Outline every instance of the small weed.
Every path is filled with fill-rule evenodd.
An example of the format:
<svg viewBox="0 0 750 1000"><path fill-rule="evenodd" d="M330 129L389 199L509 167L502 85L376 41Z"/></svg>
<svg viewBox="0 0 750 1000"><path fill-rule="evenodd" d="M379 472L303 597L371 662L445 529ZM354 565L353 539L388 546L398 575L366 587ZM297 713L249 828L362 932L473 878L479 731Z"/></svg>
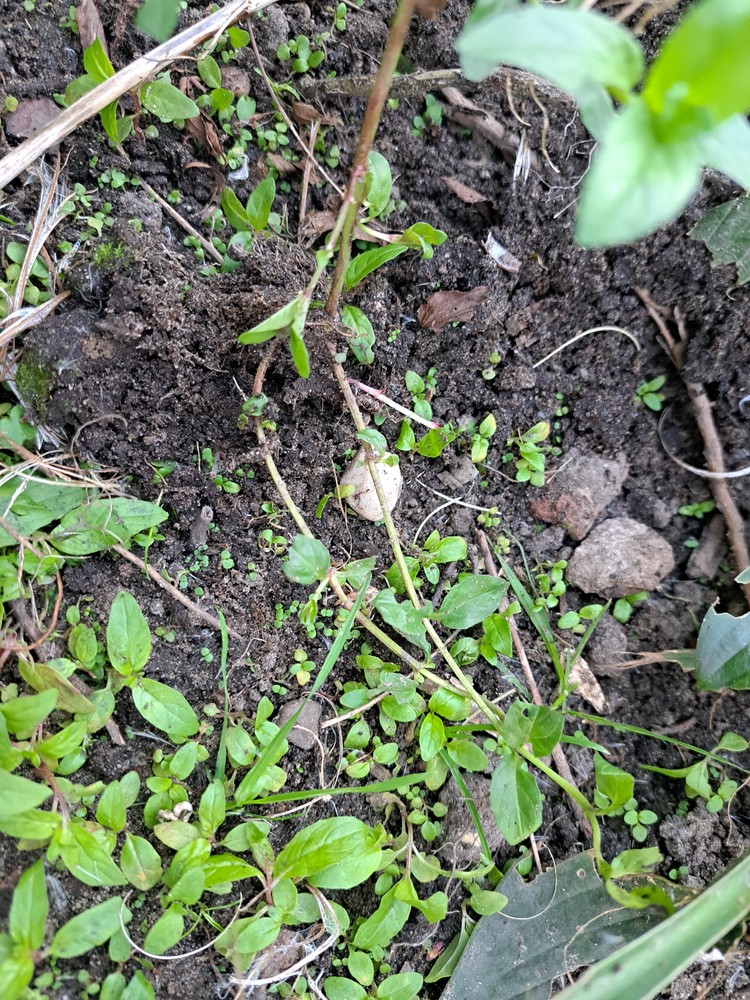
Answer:
<svg viewBox="0 0 750 1000"><path fill-rule="evenodd" d="M705 501L683 505L678 508L678 513L684 516L691 517L701 520L705 515L714 511L716 506L714 500L707 500Z"/></svg>
<svg viewBox="0 0 750 1000"><path fill-rule="evenodd" d="M443 112L443 105L430 93L425 94L425 106L422 112L413 118L412 129L412 136L415 138L422 138L427 131L434 135L442 124Z"/></svg>
<svg viewBox="0 0 750 1000"><path fill-rule="evenodd" d="M645 841L648 835L648 827L654 825L658 820L657 814L650 810L646 809L639 809L636 798L631 798L623 805L624 813L623 817L624 821L629 828L631 835L636 842L641 843Z"/></svg>
<svg viewBox="0 0 750 1000"><path fill-rule="evenodd" d="M489 355L487 364L481 371L482 377L487 381L493 380L496 376L496 366L500 364L502 360L502 356L497 352L493 352Z"/></svg>
<svg viewBox="0 0 750 1000"><path fill-rule="evenodd" d="M545 483L545 466L546 454L559 454L559 450L548 446L539 448L540 444L548 438L551 429L548 421L540 421L525 432L507 439L506 446L517 449L518 456L514 455L512 451L507 453L503 456L503 463L514 462L516 469L515 478L517 482L528 482L535 487L543 487Z"/></svg>
<svg viewBox="0 0 750 1000"><path fill-rule="evenodd" d="M626 624L630 619L635 609L635 605L648 599L648 592L642 591L621 598L616 601L612 610L612 614L615 619L622 624Z"/></svg>
<svg viewBox="0 0 750 1000"><path fill-rule="evenodd" d="M666 376L661 375L649 381L641 383L636 390L635 402L639 402L653 411L658 412L662 410L665 397L660 391L666 381Z"/></svg>
<svg viewBox="0 0 750 1000"><path fill-rule="evenodd" d="M304 74L317 67L325 60L325 50L323 46L329 35L325 33L316 37L311 41L306 35L299 35L295 38L279 45L276 53L277 57L282 63L291 62L291 71L295 74Z"/></svg>
<svg viewBox="0 0 750 1000"><path fill-rule="evenodd" d="M475 464L481 464L486 460L488 452L490 441L497 429L494 414L488 414L471 435L471 461Z"/></svg>

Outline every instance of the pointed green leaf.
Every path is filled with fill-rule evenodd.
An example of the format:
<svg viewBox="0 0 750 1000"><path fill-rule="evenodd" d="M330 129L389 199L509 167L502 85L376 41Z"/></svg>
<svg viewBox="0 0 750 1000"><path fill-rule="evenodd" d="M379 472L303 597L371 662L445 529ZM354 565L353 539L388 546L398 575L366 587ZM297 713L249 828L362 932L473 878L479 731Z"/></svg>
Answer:
<svg viewBox="0 0 750 1000"><path fill-rule="evenodd" d="M131 689L134 703L140 714L155 727L165 732L174 742L182 742L196 734L200 728L200 723L194 711L181 693L166 685L149 678L139 678L138 684Z"/></svg>
<svg viewBox="0 0 750 1000"><path fill-rule="evenodd" d="M43 859L39 859L21 875L13 892L9 918L9 930L14 942L31 951L35 951L40 948L44 939L49 908Z"/></svg>
<svg viewBox="0 0 750 1000"><path fill-rule="evenodd" d="M127 833L120 857L120 864L127 881L138 890L145 891L157 884L163 873L160 857L152 845L144 838Z"/></svg>
<svg viewBox="0 0 750 1000"><path fill-rule="evenodd" d="M447 627L453 629L467 629L477 624L496 611L507 590L507 582L498 578L485 575L464 576L458 583L453 586L444 599L439 611L434 617Z"/></svg>
<svg viewBox="0 0 750 1000"><path fill-rule="evenodd" d="M535 778L529 771L527 765L516 753L502 757L493 773L490 788L490 800L491 808L499 829L509 844L514 845L527 838L538 829L542 821L542 797Z"/></svg>

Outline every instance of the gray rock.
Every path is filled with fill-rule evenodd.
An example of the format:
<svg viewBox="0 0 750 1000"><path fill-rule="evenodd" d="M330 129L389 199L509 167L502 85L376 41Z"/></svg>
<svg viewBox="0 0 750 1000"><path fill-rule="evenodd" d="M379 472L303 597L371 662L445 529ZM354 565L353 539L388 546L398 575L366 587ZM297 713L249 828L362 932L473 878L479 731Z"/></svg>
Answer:
<svg viewBox="0 0 750 1000"><path fill-rule="evenodd" d="M574 448L568 453L560 471L553 479L542 495L532 502L530 509L533 516L548 523L562 525L567 533L575 540L581 540L586 537L596 521L607 507L619 494L628 473L628 465L624 455L620 454L616 460L609 460L593 454L585 454Z"/></svg>
<svg viewBox="0 0 750 1000"><path fill-rule="evenodd" d="M674 569L674 558L671 546L654 530L629 518L613 518L605 521L594 529L577 549L569 563L566 575L568 582L583 592L609 598L617 598L640 591L651 591Z"/></svg>
<svg viewBox="0 0 750 1000"><path fill-rule="evenodd" d="M305 704L297 721L287 737L289 743L303 750L309 750L316 746L322 709L321 705L314 700L310 700ZM282 728L300 706L301 698L284 704L280 714L278 725Z"/></svg>
<svg viewBox="0 0 750 1000"><path fill-rule="evenodd" d="M619 669L616 665L629 657L625 656L628 644L626 629L610 615L604 615L598 624L585 648L585 655L595 674L605 674L618 673Z"/></svg>

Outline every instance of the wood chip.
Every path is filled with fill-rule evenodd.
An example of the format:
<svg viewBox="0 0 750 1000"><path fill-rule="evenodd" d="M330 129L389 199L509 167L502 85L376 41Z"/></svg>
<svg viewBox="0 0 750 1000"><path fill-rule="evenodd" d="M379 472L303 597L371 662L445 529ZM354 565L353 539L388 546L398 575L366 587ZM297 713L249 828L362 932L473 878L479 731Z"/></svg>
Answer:
<svg viewBox="0 0 750 1000"><path fill-rule="evenodd" d="M454 290L450 291L439 291L430 296L419 309L417 315L420 326L437 332L450 323L470 321L477 306L486 299L489 293L489 286L479 286L469 291L463 292Z"/></svg>
<svg viewBox="0 0 750 1000"><path fill-rule="evenodd" d="M608 708L608 703L605 695L596 677L582 656L577 658L570 671L569 682L575 685L577 693L595 709L599 714L603 714Z"/></svg>
<svg viewBox="0 0 750 1000"><path fill-rule="evenodd" d="M76 10L76 17L82 48L86 49L98 38L106 55L109 57L107 41L102 22L94 0L81 0Z"/></svg>
<svg viewBox="0 0 750 1000"><path fill-rule="evenodd" d="M466 204L474 205L491 201L486 197L456 178L452 177L443 177L442 179L447 188Z"/></svg>

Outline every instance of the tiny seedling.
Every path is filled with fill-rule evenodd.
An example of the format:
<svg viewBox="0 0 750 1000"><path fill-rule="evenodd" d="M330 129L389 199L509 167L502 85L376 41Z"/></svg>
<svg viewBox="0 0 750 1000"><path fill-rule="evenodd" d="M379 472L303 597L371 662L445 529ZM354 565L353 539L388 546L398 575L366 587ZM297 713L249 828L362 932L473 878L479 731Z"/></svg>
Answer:
<svg viewBox="0 0 750 1000"><path fill-rule="evenodd" d="M615 619L622 624L626 624L630 619L634 611L637 604L646 601L648 597L648 592L642 591L619 598L615 603L612 610L612 614Z"/></svg>
<svg viewBox="0 0 750 1000"><path fill-rule="evenodd" d="M490 440L496 432L497 427L495 418L493 414L488 414L471 435L471 461L475 464L481 464L486 460L489 448Z"/></svg>
<svg viewBox="0 0 750 1000"><path fill-rule="evenodd" d="M551 429L548 421L540 421L524 432L507 439L506 446L517 450L518 456L514 455L512 451L507 453L503 456L503 463L514 462L516 469L515 478L517 482L529 482L532 486L542 487L545 483L545 469L546 453L560 453L556 450L548 446L540 447L541 442L547 440Z"/></svg>
<svg viewBox="0 0 750 1000"><path fill-rule="evenodd" d="M442 124L443 112L443 105L430 93L425 94L425 106L422 112L413 118L412 136L415 138L422 138L427 131L435 132Z"/></svg>
<svg viewBox="0 0 750 1000"><path fill-rule="evenodd" d="M661 390L666 380L666 376L661 375L651 380L640 384L636 390L635 402L640 402L653 411L658 412L662 410L665 397Z"/></svg>
<svg viewBox="0 0 750 1000"><path fill-rule="evenodd" d="M648 828L658 822L658 815L651 810L638 808L637 800L633 797L625 803L623 807L624 811L623 818L625 823L630 829L631 835L636 842L643 843L646 839L648 835Z"/></svg>
<svg viewBox="0 0 750 1000"><path fill-rule="evenodd" d="M678 508L678 513L687 517L693 517L699 520L703 519L705 515L714 511L716 506L714 500L708 500L704 501L683 505Z"/></svg>

